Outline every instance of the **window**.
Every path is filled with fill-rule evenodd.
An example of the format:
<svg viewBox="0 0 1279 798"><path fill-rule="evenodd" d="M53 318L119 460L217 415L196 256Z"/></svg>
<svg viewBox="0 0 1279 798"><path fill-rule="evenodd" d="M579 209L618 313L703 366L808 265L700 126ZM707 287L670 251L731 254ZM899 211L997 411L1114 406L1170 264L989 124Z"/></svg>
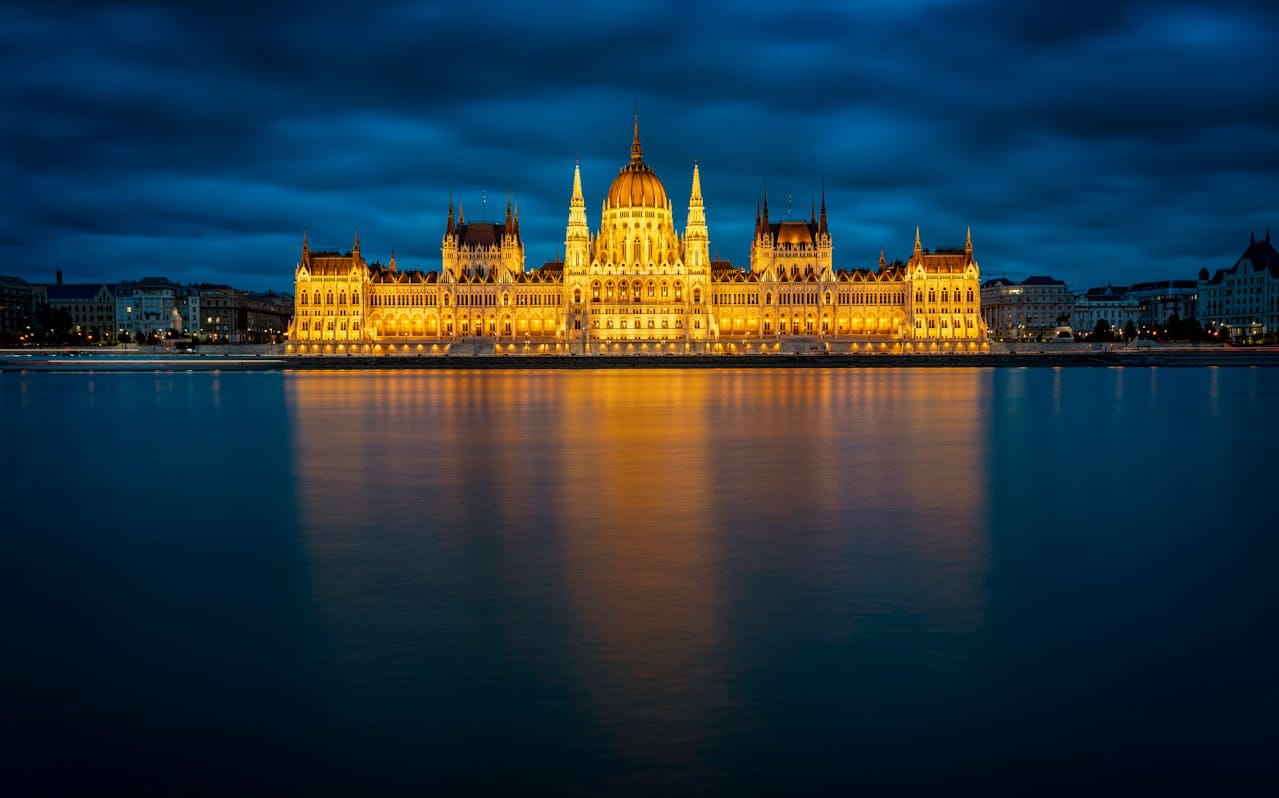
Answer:
<svg viewBox="0 0 1279 798"><path fill-rule="evenodd" d="M581 301L581 293L580 289L574 289L573 300L575 304L579 304Z"/></svg>

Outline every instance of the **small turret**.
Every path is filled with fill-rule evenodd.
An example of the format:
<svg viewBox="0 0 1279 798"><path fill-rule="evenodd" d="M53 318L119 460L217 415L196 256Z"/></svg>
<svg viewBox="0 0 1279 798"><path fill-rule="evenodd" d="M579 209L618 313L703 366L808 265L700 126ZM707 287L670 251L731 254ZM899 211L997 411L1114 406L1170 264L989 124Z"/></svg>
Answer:
<svg viewBox="0 0 1279 798"><path fill-rule="evenodd" d="M391 252L389 263L389 270L394 273L397 269L395 253L394 247L392 247Z"/></svg>
<svg viewBox="0 0 1279 798"><path fill-rule="evenodd" d="M819 236L829 236L827 212L824 191L824 185L822 191L820 218L819 226L818 230Z"/></svg>
<svg viewBox="0 0 1279 798"><path fill-rule="evenodd" d="M455 230L455 226L453 208L453 199L450 191L446 231L446 236L450 236L454 234Z"/></svg>
<svg viewBox="0 0 1279 798"><path fill-rule="evenodd" d="M921 239L920 234L920 229L917 225L914 244L913 251L915 255L919 255L922 251Z"/></svg>
<svg viewBox="0 0 1279 798"><path fill-rule="evenodd" d="M971 233L971 226L969 226L967 230L965 250L966 259L971 260L973 252Z"/></svg>

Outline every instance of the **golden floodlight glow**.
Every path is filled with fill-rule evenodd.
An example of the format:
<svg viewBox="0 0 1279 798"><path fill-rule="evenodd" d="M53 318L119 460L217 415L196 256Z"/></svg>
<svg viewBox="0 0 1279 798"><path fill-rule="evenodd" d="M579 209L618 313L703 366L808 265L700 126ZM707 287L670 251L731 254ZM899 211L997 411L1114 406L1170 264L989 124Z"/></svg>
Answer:
<svg viewBox="0 0 1279 798"><path fill-rule="evenodd" d="M295 274L295 316L287 335L300 352L329 354L353 351L392 354L464 352L655 353L874 351L980 351L986 348L987 331L980 312L980 273L969 234L962 248L925 250L917 228L911 258L889 262L881 251L877 268L835 268L825 196L807 219L772 221L766 193L757 208L748 268L712 258L698 163L694 162L684 232L676 231L672 201L662 182L644 159L637 116L629 155L602 202L599 228L591 234L578 164L574 166L563 258L527 269L517 206L509 195L502 221L468 221L461 203L448 202L438 270L401 270L392 254L388 265L364 260L357 234L348 252L311 250L305 234Z"/></svg>

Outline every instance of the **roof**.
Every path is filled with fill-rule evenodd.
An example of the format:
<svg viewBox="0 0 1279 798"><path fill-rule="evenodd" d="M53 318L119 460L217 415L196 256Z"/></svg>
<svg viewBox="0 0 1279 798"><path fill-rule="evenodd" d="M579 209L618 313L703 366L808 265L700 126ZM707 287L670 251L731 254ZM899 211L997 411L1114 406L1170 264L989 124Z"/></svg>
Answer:
<svg viewBox="0 0 1279 798"><path fill-rule="evenodd" d="M91 301L97 299L105 284L99 283L64 283L60 284L50 284L46 287L49 302L64 301Z"/></svg>
<svg viewBox="0 0 1279 798"><path fill-rule="evenodd" d="M1279 279L1279 254L1272 244L1268 230L1263 241L1257 241L1254 236L1250 238L1250 243L1235 265L1227 269L1220 269L1205 283L1209 285L1220 284L1225 274L1235 274L1248 263L1254 272L1268 271L1272 278Z"/></svg>
<svg viewBox="0 0 1279 798"><path fill-rule="evenodd" d="M815 242L818 228L817 222L793 220L769 223L770 230L776 244L809 247L815 246Z"/></svg>
<svg viewBox="0 0 1279 798"><path fill-rule="evenodd" d="M455 228L457 239L458 247L499 247L506 229L504 223L481 222L460 224Z"/></svg>
<svg viewBox="0 0 1279 798"><path fill-rule="evenodd" d="M1037 275L1028 277L1019 283L1022 285L1057 285L1064 286L1065 282L1045 275Z"/></svg>

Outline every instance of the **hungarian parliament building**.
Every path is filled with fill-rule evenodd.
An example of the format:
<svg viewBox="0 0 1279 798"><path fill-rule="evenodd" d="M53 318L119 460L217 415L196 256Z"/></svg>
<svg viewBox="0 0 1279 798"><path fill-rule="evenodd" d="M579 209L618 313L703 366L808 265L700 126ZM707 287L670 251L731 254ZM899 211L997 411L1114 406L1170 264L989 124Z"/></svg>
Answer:
<svg viewBox="0 0 1279 798"><path fill-rule="evenodd" d="M712 259L698 166L694 163L684 235L675 231L672 203L662 182L644 161L637 118L630 156L604 198L599 230L591 235L578 165L574 170L562 259L527 271L518 215L508 201L503 222L470 222L449 203L439 270L398 270L393 253L388 266L364 261L357 234L350 252L311 251L305 234L295 274L295 311L289 349L299 353L487 353L942 352L984 351L987 335L980 311L979 271L969 233L963 248L930 250L922 248L918 228L910 260L887 263L882 252L877 269L836 269L824 198L807 220L771 221L766 199L757 213L748 269Z"/></svg>

